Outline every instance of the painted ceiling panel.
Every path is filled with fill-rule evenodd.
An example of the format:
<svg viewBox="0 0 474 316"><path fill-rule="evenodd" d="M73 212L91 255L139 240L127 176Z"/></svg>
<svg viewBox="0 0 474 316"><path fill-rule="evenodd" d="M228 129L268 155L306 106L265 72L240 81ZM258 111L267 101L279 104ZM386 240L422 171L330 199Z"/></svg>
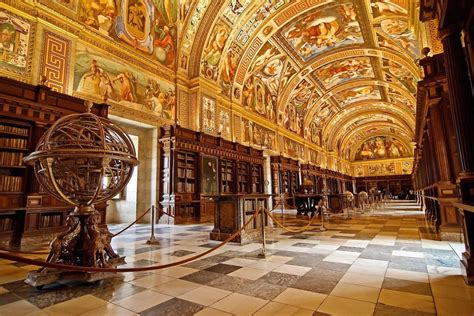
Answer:
<svg viewBox="0 0 474 316"><path fill-rule="evenodd" d="M322 9L318 9L309 13L299 18L283 28L281 32L284 38L290 45L301 59L306 62L319 55L330 50L355 44L360 44L364 42L357 16L355 5L349 2L340 3L327 6Z"/></svg>
<svg viewBox="0 0 474 316"><path fill-rule="evenodd" d="M370 78L374 78L374 71L369 57L359 57L355 58L346 59L330 63L314 71L314 75L321 81L325 89L329 89L339 84L352 80L363 78L369 79Z"/></svg>

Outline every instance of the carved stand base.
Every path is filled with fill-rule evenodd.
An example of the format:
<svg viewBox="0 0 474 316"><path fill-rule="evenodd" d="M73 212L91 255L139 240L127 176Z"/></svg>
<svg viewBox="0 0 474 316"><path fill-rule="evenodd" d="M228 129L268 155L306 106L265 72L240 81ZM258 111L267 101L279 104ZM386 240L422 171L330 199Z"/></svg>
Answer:
<svg viewBox="0 0 474 316"><path fill-rule="evenodd" d="M38 289L42 289L44 285L47 285L55 283L82 282L92 283L111 278L121 277L117 273L111 272L78 272L74 271L60 270L49 269L44 271L33 271L28 273L25 283L35 287ZM120 265L126 264L125 257L113 258L115 259L110 260L110 268L114 268Z"/></svg>
<svg viewBox="0 0 474 316"><path fill-rule="evenodd" d="M126 263L124 258L115 253L111 245L111 240L113 236L107 228L99 227L100 215L92 208L87 212L77 212L77 209L68 216L66 220L66 231L57 235L50 243L50 252L46 260L49 263L61 264L65 265L100 268L113 268ZM41 288L45 285L53 283L59 283L69 281L76 281L93 282L117 276L117 273L107 272L79 272L47 268L39 268L41 269L29 273L25 282L36 287Z"/></svg>

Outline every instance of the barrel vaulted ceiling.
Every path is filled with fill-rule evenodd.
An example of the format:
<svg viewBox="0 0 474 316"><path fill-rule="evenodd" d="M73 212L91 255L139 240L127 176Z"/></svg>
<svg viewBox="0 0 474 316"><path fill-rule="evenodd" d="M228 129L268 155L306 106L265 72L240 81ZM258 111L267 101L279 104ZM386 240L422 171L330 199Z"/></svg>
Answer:
<svg viewBox="0 0 474 316"><path fill-rule="evenodd" d="M334 151L346 159L353 158L355 149L365 140L378 136L393 137L409 146L414 136L416 83L421 75L416 64L420 48L409 21L409 12L415 8L415 0L294 0L200 0L189 2L182 8L184 16L183 34L180 44L181 67L192 77L202 77L219 85L222 94L249 111L281 126L330 151Z"/></svg>

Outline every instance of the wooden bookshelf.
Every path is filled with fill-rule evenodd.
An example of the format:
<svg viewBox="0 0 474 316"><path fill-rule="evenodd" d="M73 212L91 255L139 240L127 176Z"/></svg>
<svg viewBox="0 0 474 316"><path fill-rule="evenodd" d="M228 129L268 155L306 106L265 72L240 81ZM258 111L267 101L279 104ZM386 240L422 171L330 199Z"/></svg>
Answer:
<svg viewBox="0 0 474 316"><path fill-rule="evenodd" d="M237 165L237 177L238 177L237 181L238 189L238 193L250 193L249 186L249 164L245 162L238 162Z"/></svg>
<svg viewBox="0 0 474 316"><path fill-rule="evenodd" d="M176 190L180 193L195 193L196 187L196 162L197 164L196 154L191 152L177 152L177 170L176 168L177 175L177 186Z"/></svg>
<svg viewBox="0 0 474 316"><path fill-rule="evenodd" d="M160 183L160 202L167 212L175 216L169 222L181 223L194 221L199 222L206 222L213 221L217 211L215 200L209 196L222 195L230 195L239 193L250 193L253 189L255 182L255 191L263 192L263 164L264 160L262 151L217 137L183 128L177 125L161 127L160 141L162 148L160 155L161 166ZM194 182L194 190L183 190L181 183ZM184 175L184 171L193 175L190 178ZM194 176L198 181L192 180Z"/></svg>
<svg viewBox="0 0 474 316"><path fill-rule="evenodd" d="M294 194L299 191L299 162L295 160L281 156L272 156L270 162L271 162L272 176L273 181L272 192L273 194L277 194L284 193L287 197L286 203L291 206L294 206Z"/></svg>
<svg viewBox="0 0 474 316"><path fill-rule="evenodd" d="M264 193L264 189L263 182L264 178L263 177L263 169L261 165L257 165L253 164L251 166L251 182L252 188L251 192L254 193Z"/></svg>
<svg viewBox="0 0 474 316"><path fill-rule="evenodd" d="M8 239L12 247L19 246L24 235L32 236L57 232L63 228L67 214L71 211L73 207L57 200L44 191L35 179L33 167L23 165L23 158L33 151L45 131L62 116L69 114L85 112L84 101L80 99L55 92L44 86L34 86L5 78L0 78L0 239ZM93 112L102 117L107 117L108 106L104 104L100 105L94 104ZM101 213L103 222L105 225L105 206L95 206Z"/></svg>
<svg viewBox="0 0 474 316"><path fill-rule="evenodd" d="M223 193L229 193L233 192L233 178L234 171L233 162L228 160L220 160L220 184L221 182L220 188L220 192Z"/></svg>
<svg viewBox="0 0 474 316"><path fill-rule="evenodd" d="M313 182L313 185L311 189L310 188L308 193L322 194L323 184L323 175L324 173L319 166L317 166L310 164L302 164L301 167L302 180L303 182L306 178ZM302 192L300 193L306 193L304 192L300 191Z"/></svg>

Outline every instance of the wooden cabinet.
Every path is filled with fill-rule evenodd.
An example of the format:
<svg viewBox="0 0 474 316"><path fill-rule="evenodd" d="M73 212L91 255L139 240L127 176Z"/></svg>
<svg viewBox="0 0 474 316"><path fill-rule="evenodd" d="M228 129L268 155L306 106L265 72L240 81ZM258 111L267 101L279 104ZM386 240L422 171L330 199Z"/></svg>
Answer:
<svg viewBox="0 0 474 316"><path fill-rule="evenodd" d="M250 193L249 186L250 183L249 178L249 164L246 162L237 162L237 192L240 193Z"/></svg>
<svg viewBox="0 0 474 316"><path fill-rule="evenodd" d="M263 192L263 152L258 150L203 133L194 131L174 125L161 128L160 142L161 146L160 157L161 162L160 189L161 194L160 201L161 205L169 212L175 216L175 223L194 221L203 222L212 221L216 208L215 201L207 196L219 195L261 193Z"/></svg>
<svg viewBox="0 0 474 316"><path fill-rule="evenodd" d="M317 166L309 164L302 164L301 166L302 182L303 184L306 179L310 180L313 184L312 188L307 189L309 194L310 193L321 194L323 189L323 171ZM305 192L300 192L303 193Z"/></svg>
<svg viewBox="0 0 474 316"><path fill-rule="evenodd" d="M264 193L264 189L263 185L264 181L263 176L263 169L262 165L255 164L251 164L251 187L252 185L251 193Z"/></svg>
<svg viewBox="0 0 474 316"><path fill-rule="evenodd" d="M272 156L270 162L271 162L272 176L273 183L272 190L273 194L285 194L287 197L286 203L291 206L294 206L294 193L299 191L300 184L299 173L299 162L295 160L281 156Z"/></svg>
<svg viewBox="0 0 474 316"><path fill-rule="evenodd" d="M251 221L244 228L241 234L230 241L244 243L261 238L262 218L266 229L271 227L267 213L260 213L252 220L256 211L262 208L268 209L268 200L271 195L259 194L231 194L229 195L219 195L210 197L215 201L216 206L214 220L214 228L210 234L210 239L215 240L222 241L228 238L242 228L246 222Z"/></svg>
<svg viewBox="0 0 474 316"><path fill-rule="evenodd" d="M220 192L223 193L230 193L234 191L233 187L234 179L234 164L233 162L228 160L222 159L220 162L220 184L221 182L220 188Z"/></svg>
<svg viewBox="0 0 474 316"><path fill-rule="evenodd" d="M402 199L406 199L406 194L410 192L413 188L411 179L411 175L400 175L398 176L389 176L369 177L365 177L357 178L356 181L357 192L364 191L369 192L370 188L375 188L380 191L390 193L393 197Z"/></svg>
<svg viewBox="0 0 474 316"><path fill-rule="evenodd" d="M178 152L176 156L176 182L177 186L176 188L177 192L187 194L194 194L196 191L196 183L197 179L196 175L197 167L197 154L190 152Z"/></svg>
<svg viewBox="0 0 474 316"><path fill-rule="evenodd" d="M47 234L59 231L63 226L67 215L73 207L55 199L46 192L35 179L33 167L23 165L23 158L33 151L45 131L63 115L85 112L84 101L77 98L55 92L44 86L34 86L5 78L0 78L0 238L4 239L9 238L11 246L19 246L22 236L31 235ZM95 104L92 111L102 117L107 117L108 106L104 104L100 105ZM105 224L105 207L95 206L101 211L102 219Z"/></svg>

